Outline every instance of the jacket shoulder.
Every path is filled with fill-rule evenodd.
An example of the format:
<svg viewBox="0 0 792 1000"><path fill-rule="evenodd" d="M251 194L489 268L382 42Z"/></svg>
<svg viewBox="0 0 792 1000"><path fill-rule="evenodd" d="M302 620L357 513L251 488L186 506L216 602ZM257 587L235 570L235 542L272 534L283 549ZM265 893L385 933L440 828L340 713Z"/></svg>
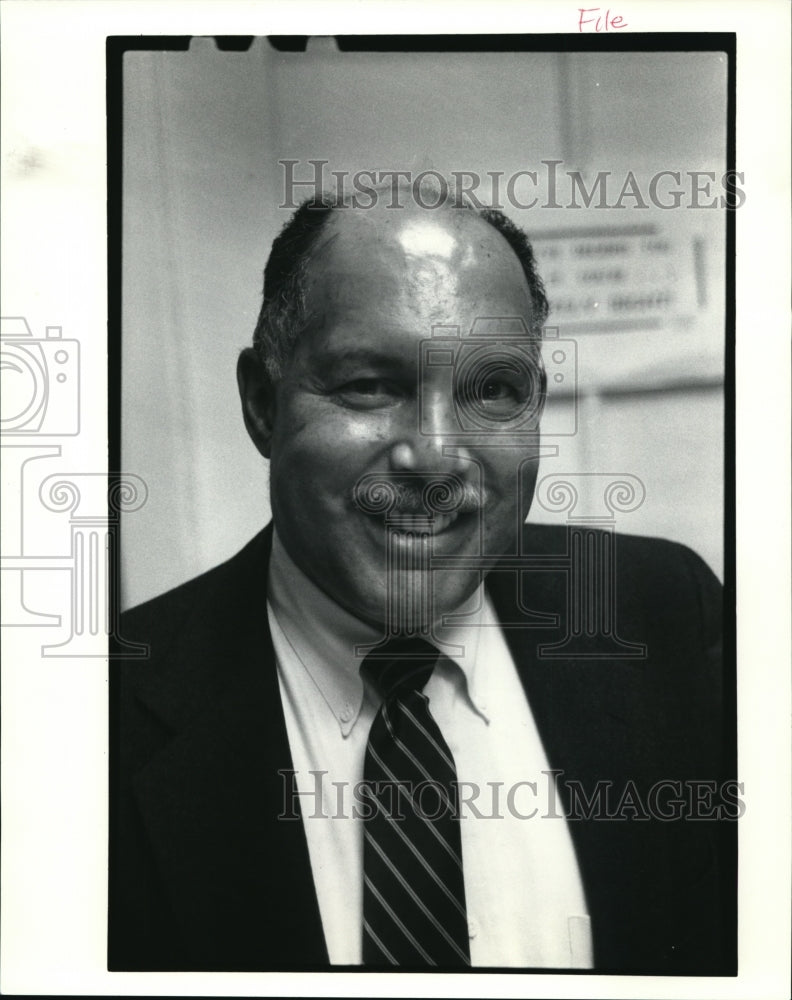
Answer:
<svg viewBox="0 0 792 1000"><path fill-rule="evenodd" d="M685 544L657 537L612 533L585 525L525 525L522 552L535 567L544 561L557 572L527 573L531 590L540 599L544 597L555 606L565 601L568 574L574 575L573 534L585 533L592 543L590 550L597 552L600 560L606 552L608 571L611 575L622 620L640 623L644 629L668 628L674 633L682 623L695 632L707 647L719 641L722 624L724 592L721 583L703 559ZM578 571L588 557L578 548Z"/></svg>
<svg viewBox="0 0 792 1000"><path fill-rule="evenodd" d="M166 647L168 638L177 635L186 621L203 608L209 610L225 603L235 590L245 587L252 575L265 567L271 536L271 527L268 526L245 545L243 549L224 562L185 582L122 613L120 617L120 631L125 641L152 643L155 649L162 650Z"/></svg>
<svg viewBox="0 0 792 1000"><path fill-rule="evenodd" d="M660 537L628 534L624 533L615 533L620 553L629 559L658 564L681 565L687 563L698 564L708 571L707 563L692 549L683 543ZM555 553L563 551L571 528L579 527L598 535L605 534L604 528L590 528L584 524L561 525L528 523L524 526L523 535L524 548L526 552Z"/></svg>
<svg viewBox="0 0 792 1000"><path fill-rule="evenodd" d="M694 577L696 583L708 587L721 587L718 579L701 556L685 544L660 537L613 533L614 547L618 557L620 572L639 577L649 583L653 581L661 585L680 576ZM560 556L568 552L571 529L582 530L591 535L601 538L607 534L605 530L582 525L560 525L526 524L523 533L523 552L527 555L551 555Z"/></svg>

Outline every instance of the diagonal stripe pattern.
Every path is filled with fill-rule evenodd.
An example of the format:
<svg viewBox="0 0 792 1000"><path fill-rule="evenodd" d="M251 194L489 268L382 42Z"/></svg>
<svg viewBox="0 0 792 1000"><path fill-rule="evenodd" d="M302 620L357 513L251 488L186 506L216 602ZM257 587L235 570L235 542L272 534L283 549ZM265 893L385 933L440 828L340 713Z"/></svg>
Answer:
<svg viewBox="0 0 792 1000"><path fill-rule="evenodd" d="M367 656L360 670L384 698L370 729L363 775L369 800L364 831L363 958L364 965L450 968L470 965L455 766L453 756L429 710L429 701L423 691L440 653L421 638L396 638Z"/></svg>

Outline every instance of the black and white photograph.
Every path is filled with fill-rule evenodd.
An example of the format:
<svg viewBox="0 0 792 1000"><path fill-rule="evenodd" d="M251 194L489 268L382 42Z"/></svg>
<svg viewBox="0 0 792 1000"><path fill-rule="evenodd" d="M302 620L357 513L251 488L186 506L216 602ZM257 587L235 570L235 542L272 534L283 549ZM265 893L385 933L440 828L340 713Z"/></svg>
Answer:
<svg viewBox="0 0 792 1000"><path fill-rule="evenodd" d="M783 329L789 278L789 123L779 120L778 82L791 78L780 5L669 8L643 2L608 8L529 4L297 3L11 3L5 16L4 96L3 497L3 993L106 995L477 995L782 997L789 933L789 758L789 480L789 336Z"/></svg>
<svg viewBox="0 0 792 1000"><path fill-rule="evenodd" d="M176 48L109 48L121 65L120 464L147 484L147 505L121 518L121 660L111 673L110 968L120 970L537 969L726 976L736 971L736 821L743 810L735 759L732 401L729 232L745 193L730 154L729 89L734 53L728 38L703 35L564 46L525 36L459 36L187 38Z"/></svg>

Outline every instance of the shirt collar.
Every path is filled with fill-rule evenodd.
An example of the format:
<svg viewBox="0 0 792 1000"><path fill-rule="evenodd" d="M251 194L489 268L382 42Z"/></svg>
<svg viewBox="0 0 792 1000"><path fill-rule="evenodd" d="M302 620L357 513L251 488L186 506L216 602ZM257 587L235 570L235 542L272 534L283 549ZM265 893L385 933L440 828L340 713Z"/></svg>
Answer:
<svg viewBox="0 0 792 1000"><path fill-rule="evenodd" d="M356 652L356 647L373 645L382 638L382 633L347 612L315 585L291 559L274 530L268 582L268 600L280 627L298 659L307 671L339 725L342 735L346 737L353 728L360 714L365 694L365 686L359 672L363 657ZM482 636L487 631L479 627L497 623L483 584L454 613L445 617L448 623L435 626L438 649L461 669L466 681L467 694L474 709L487 721L482 672L477 670Z"/></svg>

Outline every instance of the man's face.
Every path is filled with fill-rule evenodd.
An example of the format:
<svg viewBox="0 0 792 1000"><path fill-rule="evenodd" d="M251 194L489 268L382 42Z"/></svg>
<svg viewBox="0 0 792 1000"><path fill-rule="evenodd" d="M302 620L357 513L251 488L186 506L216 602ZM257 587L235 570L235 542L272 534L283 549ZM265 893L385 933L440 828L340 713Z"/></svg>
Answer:
<svg viewBox="0 0 792 1000"><path fill-rule="evenodd" d="M308 309L311 321L275 390L269 447L272 512L279 537L295 563L335 601L366 622L381 624L387 620L388 593L404 606L431 587L433 620L457 607L481 581L475 567L428 571L426 559L504 554L517 551L517 535L531 500L537 472L537 421L532 421L533 434L509 434L510 416L536 400L537 380L496 362L486 368L484 379L467 379L480 427L493 417L491 433L464 434L454 396L454 364L427 364L426 342L436 324L458 325L464 343L475 320L481 317L522 317L528 326L531 315L530 294L517 257L497 231L468 212L445 210L433 213L415 209L402 212L347 210L335 213L309 266ZM429 540L417 541L410 516L424 514L419 492L431 479L451 475L464 491L460 512L431 519ZM404 487L388 514L361 501L361 485L381 480ZM388 531L386 517L401 516L400 529Z"/></svg>

